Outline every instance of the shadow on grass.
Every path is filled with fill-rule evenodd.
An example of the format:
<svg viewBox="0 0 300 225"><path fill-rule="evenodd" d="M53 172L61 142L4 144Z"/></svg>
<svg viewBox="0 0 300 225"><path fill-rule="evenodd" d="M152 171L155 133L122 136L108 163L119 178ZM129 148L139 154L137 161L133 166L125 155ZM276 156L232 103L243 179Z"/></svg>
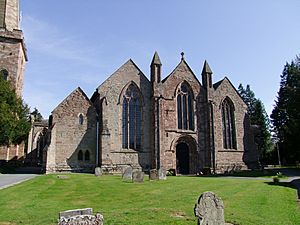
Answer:
<svg viewBox="0 0 300 225"><path fill-rule="evenodd" d="M290 188L298 190L297 191L297 196L299 200L300 198L300 179L296 179L290 182L264 182L269 185L278 186Z"/></svg>

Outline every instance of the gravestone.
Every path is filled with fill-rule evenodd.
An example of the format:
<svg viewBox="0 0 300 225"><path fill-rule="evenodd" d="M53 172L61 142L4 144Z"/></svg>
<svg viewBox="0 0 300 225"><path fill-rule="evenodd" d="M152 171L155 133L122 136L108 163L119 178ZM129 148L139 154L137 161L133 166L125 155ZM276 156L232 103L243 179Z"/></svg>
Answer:
<svg viewBox="0 0 300 225"><path fill-rule="evenodd" d="M144 172L136 170L134 172L133 170L132 177L132 181L135 182L140 182L138 183L144 182Z"/></svg>
<svg viewBox="0 0 300 225"><path fill-rule="evenodd" d="M152 169L150 170L149 179L152 180L158 180L158 171L156 169Z"/></svg>
<svg viewBox="0 0 300 225"><path fill-rule="evenodd" d="M166 173L167 175L167 172L165 168L162 167L158 170L159 180L166 180L167 178Z"/></svg>
<svg viewBox="0 0 300 225"><path fill-rule="evenodd" d="M223 201L219 198L212 192L204 192L199 198L197 204L195 204L194 212L196 217L198 217L198 225L225 225L224 214L224 206Z"/></svg>
<svg viewBox="0 0 300 225"><path fill-rule="evenodd" d="M123 180L132 180L133 170L131 166L128 166L124 171L122 175Z"/></svg>
<svg viewBox="0 0 300 225"><path fill-rule="evenodd" d="M95 176L102 176L102 169L100 167L96 167L95 170Z"/></svg>
<svg viewBox="0 0 300 225"><path fill-rule="evenodd" d="M87 208L85 209L80 209L64 211L59 213L59 218L58 225L82 225L80 224L89 225L103 225L104 221L104 219L102 215L98 213L94 216L93 214L92 216L93 211L92 208Z"/></svg>

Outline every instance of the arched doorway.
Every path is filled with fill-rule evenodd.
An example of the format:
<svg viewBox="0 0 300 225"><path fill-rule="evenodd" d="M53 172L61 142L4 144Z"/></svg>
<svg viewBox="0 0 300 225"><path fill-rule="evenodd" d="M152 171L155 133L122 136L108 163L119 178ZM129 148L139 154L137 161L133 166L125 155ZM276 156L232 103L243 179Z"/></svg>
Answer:
<svg viewBox="0 0 300 225"><path fill-rule="evenodd" d="M186 143L182 142L178 144L177 143L176 150L176 172L179 174L189 174L190 172L189 151L189 147Z"/></svg>

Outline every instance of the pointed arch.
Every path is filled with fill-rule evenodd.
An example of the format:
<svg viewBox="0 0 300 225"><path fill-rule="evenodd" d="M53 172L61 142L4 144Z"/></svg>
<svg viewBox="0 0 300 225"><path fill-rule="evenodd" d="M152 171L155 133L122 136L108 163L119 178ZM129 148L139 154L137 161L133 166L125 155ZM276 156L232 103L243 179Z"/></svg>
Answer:
<svg viewBox="0 0 300 225"><path fill-rule="evenodd" d="M184 81L178 87L176 92L177 94L177 99L176 97L177 105L177 125L178 129L189 130L194 130L194 94L192 89L188 82Z"/></svg>
<svg viewBox="0 0 300 225"><path fill-rule="evenodd" d="M226 149L237 149L236 137L235 122L235 118L234 111L235 111L233 102L232 101L229 97L225 97L221 104L222 127L223 137L223 148Z"/></svg>
<svg viewBox="0 0 300 225"><path fill-rule="evenodd" d="M79 121L79 125L83 125L84 121L84 117L82 113L80 113L78 117Z"/></svg>
<svg viewBox="0 0 300 225"><path fill-rule="evenodd" d="M144 101L142 93L140 89L137 84L133 81L131 81L127 83L123 88L120 93L118 100L118 104L122 104L123 100L123 97L126 92L129 88L130 87L136 90L139 95L139 97L141 101L142 105L144 105Z"/></svg>
<svg viewBox="0 0 300 225"><path fill-rule="evenodd" d="M79 150L78 155L78 161L83 161L83 154L82 150Z"/></svg>
<svg viewBox="0 0 300 225"><path fill-rule="evenodd" d="M132 82L123 93L122 100L122 148L128 148L138 150L141 146L141 130L142 108L142 100L141 93L137 86Z"/></svg>
<svg viewBox="0 0 300 225"><path fill-rule="evenodd" d="M2 69L1 71L0 69L0 75L3 79L4 80L8 80L8 76L9 74L7 70L6 69Z"/></svg>
<svg viewBox="0 0 300 225"><path fill-rule="evenodd" d="M86 161L90 161L90 154L89 150L86 150L84 156L84 160Z"/></svg>

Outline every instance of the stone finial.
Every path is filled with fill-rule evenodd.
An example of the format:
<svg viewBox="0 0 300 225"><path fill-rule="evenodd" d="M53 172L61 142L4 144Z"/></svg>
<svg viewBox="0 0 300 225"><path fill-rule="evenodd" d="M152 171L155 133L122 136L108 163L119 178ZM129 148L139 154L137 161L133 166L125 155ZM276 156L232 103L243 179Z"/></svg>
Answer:
<svg viewBox="0 0 300 225"><path fill-rule="evenodd" d="M224 214L224 206L223 201L219 198L212 192L204 192L199 198L197 204L195 204L194 212L196 217L198 217L198 225L225 225Z"/></svg>
<svg viewBox="0 0 300 225"><path fill-rule="evenodd" d="M184 60L184 52L181 52L181 60Z"/></svg>

